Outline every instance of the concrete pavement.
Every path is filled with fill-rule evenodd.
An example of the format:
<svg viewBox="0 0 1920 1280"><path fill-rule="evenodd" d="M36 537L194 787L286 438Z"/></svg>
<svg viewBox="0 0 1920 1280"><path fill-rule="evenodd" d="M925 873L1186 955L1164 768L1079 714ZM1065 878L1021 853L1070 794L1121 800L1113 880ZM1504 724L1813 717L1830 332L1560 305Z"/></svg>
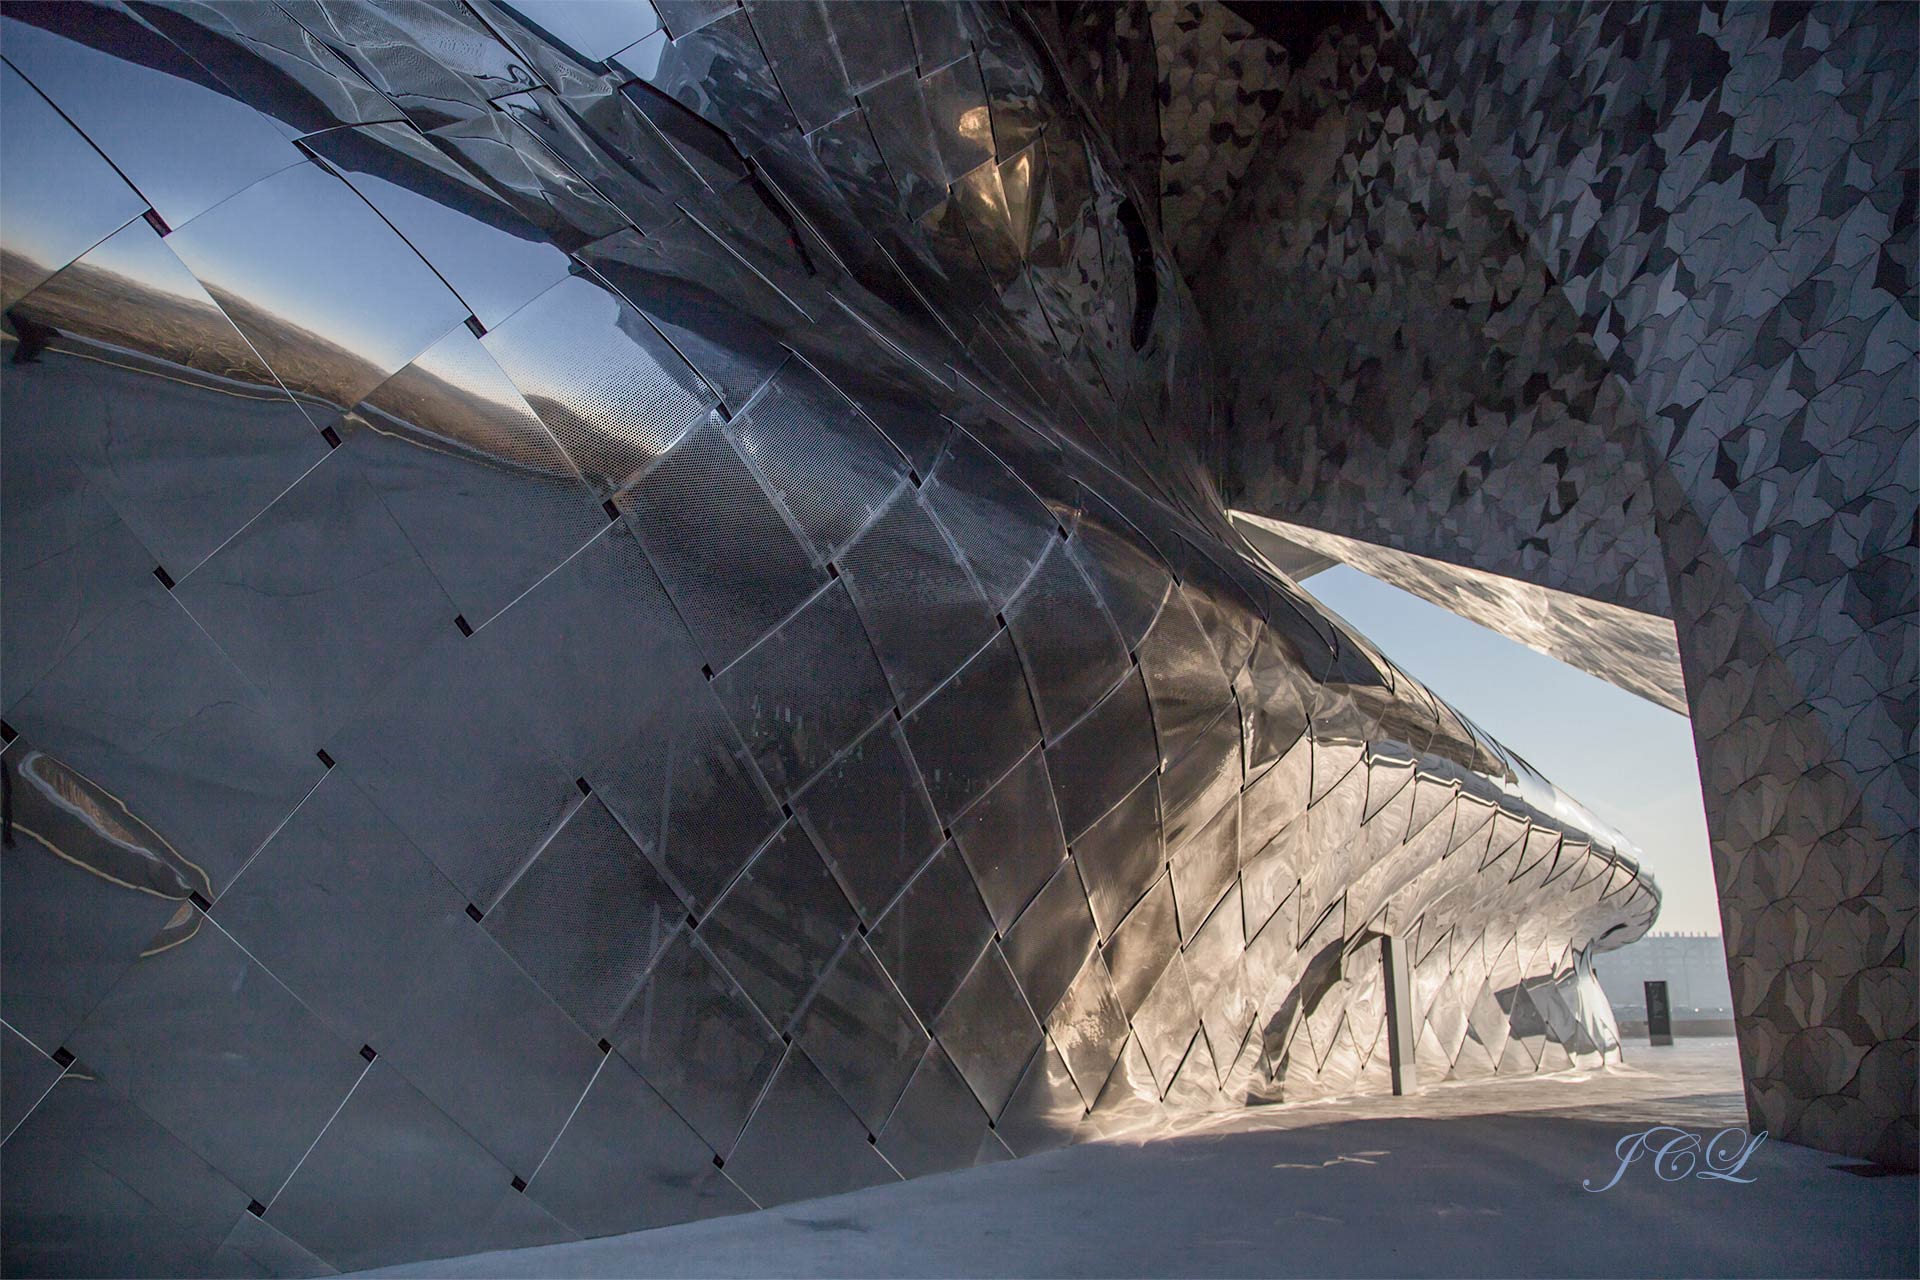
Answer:
<svg viewBox="0 0 1920 1280"><path fill-rule="evenodd" d="M1912 1176L1866 1178L1836 1169L1845 1159L1769 1140L1740 1170L1748 1185L1696 1178L1663 1182L1643 1159L1608 1192L1588 1192L1614 1176L1619 1138L1660 1123L1711 1133L1745 1123L1732 1039L1685 1040L1666 1050L1630 1045L1627 1066L1601 1071L1431 1087L1419 1096L1240 1111L1171 1126L1149 1117L1132 1133L1043 1155L729 1218L574 1244L402 1266L369 1274L424 1277L831 1276L1828 1276L1917 1274L1916 1182Z"/></svg>

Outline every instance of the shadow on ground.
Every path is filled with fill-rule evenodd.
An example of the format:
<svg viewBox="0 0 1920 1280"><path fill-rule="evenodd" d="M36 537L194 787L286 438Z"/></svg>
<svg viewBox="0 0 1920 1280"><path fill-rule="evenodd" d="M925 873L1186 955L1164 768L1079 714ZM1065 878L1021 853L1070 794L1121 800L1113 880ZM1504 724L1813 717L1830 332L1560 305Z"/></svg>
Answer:
<svg viewBox="0 0 1920 1280"><path fill-rule="evenodd" d="M745 1215L597 1241L396 1268L377 1274L432 1276L1303 1276L1504 1275L1563 1276L1912 1276L1920 1273L1913 1177L1862 1178L1834 1168L1840 1158L1776 1142L1762 1143L1742 1171L1753 1183L1660 1179L1641 1161L1604 1194L1588 1192L1612 1178L1620 1136L1664 1121L1707 1130L1744 1123L1734 1092L1674 1092L1702 1080L1631 1073L1437 1091L1425 1097L1236 1113L1194 1133L1088 1144L1022 1160Z"/></svg>

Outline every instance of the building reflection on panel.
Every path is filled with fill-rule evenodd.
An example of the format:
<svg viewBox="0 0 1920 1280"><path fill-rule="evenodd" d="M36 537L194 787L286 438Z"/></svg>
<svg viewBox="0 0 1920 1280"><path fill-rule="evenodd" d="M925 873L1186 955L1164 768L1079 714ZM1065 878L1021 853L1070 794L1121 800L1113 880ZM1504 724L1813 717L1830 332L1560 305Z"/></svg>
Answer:
<svg viewBox="0 0 1920 1280"><path fill-rule="evenodd" d="M635 1230L1027 1154L1158 1115L1387 1087L1395 1061L1428 1080L1596 1063L1619 1052L1592 958L1647 931L1659 901L1630 844L1317 606L1234 532L1218 494L1210 350L1192 296L1037 12L968 5L138 3L8 7L0 22L4 116L5 495L5 1263L13 1274L303 1274ZM1386 1008L1406 998L1414 1018L1398 1044Z"/></svg>

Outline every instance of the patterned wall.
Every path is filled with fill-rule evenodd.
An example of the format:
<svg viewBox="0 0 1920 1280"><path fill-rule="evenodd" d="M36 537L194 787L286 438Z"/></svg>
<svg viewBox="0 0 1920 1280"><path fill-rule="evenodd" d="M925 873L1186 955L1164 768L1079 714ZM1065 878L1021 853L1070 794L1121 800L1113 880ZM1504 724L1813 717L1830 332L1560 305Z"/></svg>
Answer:
<svg viewBox="0 0 1920 1280"><path fill-rule="evenodd" d="M1233 506L1657 614L1669 609L1637 419L1519 228L1376 9L1330 28L1288 81L1195 291L1217 345L1240 356L1221 367L1221 392L1234 443L1226 489Z"/></svg>
<svg viewBox="0 0 1920 1280"><path fill-rule="evenodd" d="M1912 1165L1915 1137L1915 491L1915 35L1910 13L1895 5L1391 5L1384 18L1334 21L1264 127L1264 149L1240 187L1230 238L1195 280L1217 342L1264 356L1227 370L1232 492L1253 511L1674 618L1687 677L1755 1123L1793 1140ZM1195 57L1246 58L1238 44Z"/></svg>
<svg viewBox="0 0 1920 1280"><path fill-rule="evenodd" d="M1627 380L1664 470L1657 497L1701 757L1738 1016L1755 1119L1781 1136L1912 1165L1916 1158L1916 903L1915 576L1920 459L1916 454L1915 319L1916 29L1904 5L1739 4L1728 6L1504 6L1488 14L1412 5L1398 15L1407 38L1613 367Z"/></svg>
<svg viewBox="0 0 1920 1280"><path fill-rule="evenodd" d="M1159 121L1161 128L1159 199L1170 251L1190 281L1211 253L1241 181L1264 142L1265 128L1290 77L1286 52L1274 42L1261 37L1246 20L1220 4L1159 3L1148 6L1159 78Z"/></svg>
<svg viewBox="0 0 1920 1280"><path fill-rule="evenodd" d="M1619 1048L1590 958L1647 930L1659 901L1626 842L1241 549L1210 480L1211 366L1198 314L1110 144L1054 75L1026 15L989 6L701 3L9 5L0 17L5 633L0 679L5 796L0 1212L7 1273L297 1275L641 1229L1005 1158L1095 1134L1129 1110L1201 1109L1378 1085L1380 938L1407 949L1423 999L1418 1063L1428 1077L1598 1062Z"/></svg>

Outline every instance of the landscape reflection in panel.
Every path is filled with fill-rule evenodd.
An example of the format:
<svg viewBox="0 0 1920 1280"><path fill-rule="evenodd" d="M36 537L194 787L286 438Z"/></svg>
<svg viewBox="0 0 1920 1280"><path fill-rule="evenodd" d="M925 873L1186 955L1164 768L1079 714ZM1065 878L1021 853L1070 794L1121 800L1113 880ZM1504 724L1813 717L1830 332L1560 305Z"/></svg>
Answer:
<svg viewBox="0 0 1920 1280"><path fill-rule="evenodd" d="M1387 1087L1383 937L1409 959L1421 1077L1533 1072L1618 1054L1592 958L1645 932L1659 901L1627 843L1305 597L1234 532L1210 477L1210 361L1193 302L1101 133L1078 109L1023 15L975 6L669 3L10 5L5 12L5 872L5 1270L18 1274L307 1274L641 1229L1035 1152L1154 1115Z"/></svg>

